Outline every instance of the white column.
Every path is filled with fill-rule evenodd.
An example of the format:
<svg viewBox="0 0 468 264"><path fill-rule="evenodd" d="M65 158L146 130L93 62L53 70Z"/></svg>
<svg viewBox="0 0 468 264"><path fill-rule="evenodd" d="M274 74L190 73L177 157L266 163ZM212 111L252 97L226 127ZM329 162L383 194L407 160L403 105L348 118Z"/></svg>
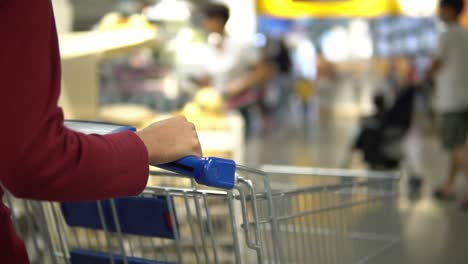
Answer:
<svg viewBox="0 0 468 264"><path fill-rule="evenodd" d="M59 34L68 32L72 31L73 23L73 7L69 0L53 0L52 2L53 6L56 23L57 29Z"/></svg>
<svg viewBox="0 0 468 264"><path fill-rule="evenodd" d="M230 19L226 25L226 29L230 36L235 39L243 42L248 41L252 41L255 33L256 33L256 15L255 0L218 0L225 4L229 7L230 11Z"/></svg>

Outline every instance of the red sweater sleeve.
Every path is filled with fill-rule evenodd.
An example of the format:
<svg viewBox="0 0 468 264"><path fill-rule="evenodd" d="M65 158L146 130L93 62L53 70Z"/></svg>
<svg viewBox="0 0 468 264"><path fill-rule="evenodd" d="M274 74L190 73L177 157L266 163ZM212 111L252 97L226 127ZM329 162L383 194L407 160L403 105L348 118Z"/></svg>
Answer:
<svg viewBox="0 0 468 264"><path fill-rule="evenodd" d="M135 133L127 132L105 136L92 135L88 136L66 129L63 125L63 114L57 103L60 91L60 60L56 29L50 0L1 0L0 7L0 81L2 95L0 105L0 113L2 125L0 132L0 153L1 165L0 183L18 197L44 200L67 201L92 200L129 195L136 195L144 189L148 176L148 153L143 143Z"/></svg>

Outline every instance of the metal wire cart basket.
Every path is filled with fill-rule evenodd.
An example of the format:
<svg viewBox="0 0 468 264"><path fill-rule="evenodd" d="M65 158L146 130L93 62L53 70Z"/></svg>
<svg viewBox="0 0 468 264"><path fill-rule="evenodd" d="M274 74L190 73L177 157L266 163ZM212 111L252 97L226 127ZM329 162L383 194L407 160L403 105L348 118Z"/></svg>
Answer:
<svg viewBox="0 0 468 264"><path fill-rule="evenodd" d="M230 160L187 157L175 163L161 167L170 171L157 169L151 170L152 178L144 192L136 197L122 197L103 201L70 203L41 202L15 199L7 194L6 201L14 210L13 219L18 231L26 241L31 259L43 263L139 264L158 263L378 263L378 258L399 243L399 222L396 203L399 175L394 173L368 172L266 165L259 170L238 166Z"/></svg>

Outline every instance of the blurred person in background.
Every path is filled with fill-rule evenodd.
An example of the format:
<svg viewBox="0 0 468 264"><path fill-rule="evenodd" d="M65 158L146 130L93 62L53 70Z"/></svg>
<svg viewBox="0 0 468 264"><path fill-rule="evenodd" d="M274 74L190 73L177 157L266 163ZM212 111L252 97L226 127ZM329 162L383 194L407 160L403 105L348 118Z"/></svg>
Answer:
<svg viewBox="0 0 468 264"><path fill-rule="evenodd" d="M404 157L405 165L409 177L408 182L409 192L410 198L414 198L419 197L423 181L424 170L422 160L422 128L420 122L419 114L420 108L418 104L421 98L424 85L422 75L418 69L417 60L417 56L410 56L405 59L405 66L403 70L403 80L398 83L397 91L395 93L395 102L399 101L399 105L396 106L397 110L397 115L402 115L399 119L404 121L400 123L400 127L406 127L407 132L403 134L402 150Z"/></svg>
<svg viewBox="0 0 468 264"><path fill-rule="evenodd" d="M188 155L201 156L201 149L194 126L181 116L156 123L141 131L134 133L129 131L107 135L86 135L67 129L64 125L64 115L58 104L61 80L61 70L58 38L50 0L0 0L0 36L7 36L0 43L0 71L2 75L1 89L4 99L0 107L5 128L0 131L0 164L2 173L0 175L0 200L7 189L18 198L52 201L84 201L101 200L124 196L137 195L145 189L148 178L150 163L156 165L171 162ZM16 233L11 218L11 210L0 201L0 263L11 264L27 264L29 260L24 243Z"/></svg>
<svg viewBox="0 0 468 264"><path fill-rule="evenodd" d="M208 35L208 51L205 61L205 68L200 79L192 80L201 86L211 86L222 94L226 100L227 108L239 110L244 119L246 136L248 136L251 128L251 107L256 103L258 94L256 88L264 81L268 71L264 61L259 51L254 47L253 43L242 43L231 38L226 32L225 27L230 15L228 7L220 3L209 3L204 8L204 14L203 27Z"/></svg>
<svg viewBox="0 0 468 264"><path fill-rule="evenodd" d="M467 165L466 142L468 131L468 34L466 30L460 26L458 22L464 9L464 4L463 0L442 0L440 3L439 16L446 26L445 30L440 36L439 46L435 57L428 73L429 77L435 79L436 86L435 101L435 107L439 117L440 124L440 135L443 148L450 154L449 169L448 174L444 185L436 189L434 193L436 198L444 200L451 200L455 199L455 195L454 186L457 174L464 169L468 169ZM468 197L462 203L464 207L468 207Z"/></svg>
<svg viewBox="0 0 468 264"><path fill-rule="evenodd" d="M264 123L264 132L268 132L272 129L274 119L279 123L286 117L283 115L287 113L288 105L292 88L292 62L290 57L289 50L283 38L274 39L269 39L263 51L264 64L268 70L264 81L260 91L258 100Z"/></svg>
<svg viewBox="0 0 468 264"><path fill-rule="evenodd" d="M319 68L318 64L317 51L314 44L311 39L309 39L303 29L299 29L290 36L290 40L294 48L292 55L293 66L294 86L295 93L302 104L303 112L303 117L304 123L307 123L309 114L311 97L314 92L314 83L317 79Z"/></svg>
<svg viewBox="0 0 468 264"><path fill-rule="evenodd" d="M394 73L396 77L394 81L390 81L386 87L380 91L374 96L373 101L375 111L373 114L362 119L360 124L361 128L353 147L354 149L362 151L364 159L371 169L378 170L391 170L398 169L403 158L406 161L410 175L410 188L414 184L415 189L419 189L421 182L419 175L422 171L419 160L419 154L413 155L413 150L419 149L419 145L409 133L413 127L413 114L415 97L418 86L411 67L404 67L401 72ZM390 67L388 71L396 71L396 67ZM408 60L402 60L403 63ZM407 146L411 145L411 149Z"/></svg>
<svg viewBox="0 0 468 264"><path fill-rule="evenodd" d="M286 107L289 100L292 87L292 75L293 65L291 57L290 51L284 39L281 38L272 42L269 52L269 56L276 69L276 75L275 79L279 87L279 101L278 108Z"/></svg>

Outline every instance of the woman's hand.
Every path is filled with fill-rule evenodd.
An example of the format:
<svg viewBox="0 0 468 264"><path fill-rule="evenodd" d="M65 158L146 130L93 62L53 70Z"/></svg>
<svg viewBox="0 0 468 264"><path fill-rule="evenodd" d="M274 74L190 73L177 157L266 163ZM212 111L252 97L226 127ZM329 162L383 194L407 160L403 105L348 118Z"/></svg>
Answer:
<svg viewBox="0 0 468 264"><path fill-rule="evenodd" d="M188 122L186 118L182 116L178 116L169 119L154 123L146 128L138 132L137 133L145 145L148 151L149 159L150 164L155 165L163 164L175 161L186 156L191 156L202 157L202 151L194 124Z"/></svg>

